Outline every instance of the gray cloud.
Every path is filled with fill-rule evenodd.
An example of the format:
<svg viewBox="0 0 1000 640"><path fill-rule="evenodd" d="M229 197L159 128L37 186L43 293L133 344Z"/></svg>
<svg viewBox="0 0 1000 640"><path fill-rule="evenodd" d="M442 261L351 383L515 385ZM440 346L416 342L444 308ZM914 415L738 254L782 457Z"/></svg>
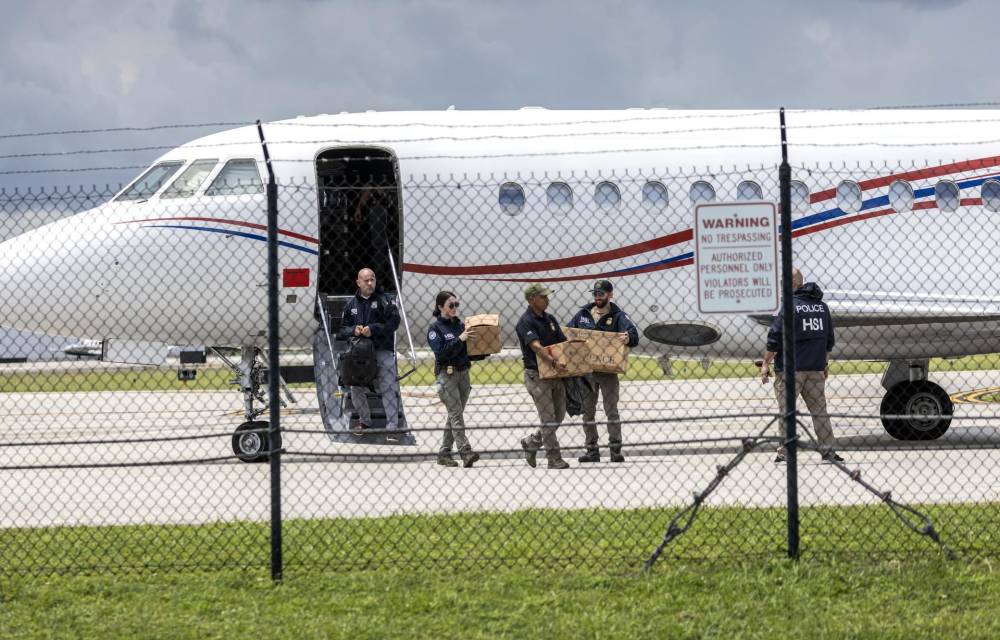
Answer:
<svg viewBox="0 0 1000 640"><path fill-rule="evenodd" d="M459 2L455 0L321 0L184 2L177 0L137 3L116 0L64 3L46 1L10 4L0 28L0 98L6 115L0 133L57 129L284 118L297 115L361 110L515 108L530 104L558 108L618 108L632 106L670 106L688 108L828 107L992 101L1000 94L999 81L970 62L987 56L1000 8L987 1L857 0L838 3L774 2L661 3L650 0L589 2ZM152 133L0 140L0 154L89 148L178 144L208 131L183 130ZM0 162L0 171L58 167L144 165L156 152ZM0 186L123 180L136 172L127 170L68 175L0 176Z"/></svg>

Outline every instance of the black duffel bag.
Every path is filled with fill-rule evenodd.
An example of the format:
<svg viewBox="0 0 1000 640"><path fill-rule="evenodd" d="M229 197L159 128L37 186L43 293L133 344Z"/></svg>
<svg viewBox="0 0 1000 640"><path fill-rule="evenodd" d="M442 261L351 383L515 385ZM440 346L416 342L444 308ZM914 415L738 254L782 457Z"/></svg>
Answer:
<svg viewBox="0 0 1000 640"><path fill-rule="evenodd" d="M376 378L377 364L373 340L365 337L356 336L350 338L348 348L341 354L339 362L339 381L341 386L357 386L366 387L372 385Z"/></svg>

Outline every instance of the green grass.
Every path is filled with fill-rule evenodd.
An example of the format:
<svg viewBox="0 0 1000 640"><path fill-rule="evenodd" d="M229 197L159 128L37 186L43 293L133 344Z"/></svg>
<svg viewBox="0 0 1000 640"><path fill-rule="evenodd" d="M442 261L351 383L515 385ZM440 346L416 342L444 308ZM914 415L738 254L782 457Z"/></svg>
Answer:
<svg viewBox="0 0 1000 640"><path fill-rule="evenodd" d="M285 582L273 586L267 576L267 526L241 523L200 526L76 528L0 531L4 577L0 579L0 638L101 637L226 638L247 636L272 638L613 638L1000 638L1000 583L991 562L1000 550L1000 516L996 505L928 507L944 537L966 553L959 561L947 561L931 543L904 530L881 506L803 509L803 559L796 564L783 557L784 512L776 509L706 509L689 532L671 545L650 574L640 576L639 565L657 543L673 510L526 511L507 514L470 514L288 522L285 531ZM29 568L63 571L90 562L92 575L11 574Z"/></svg>
<svg viewBox="0 0 1000 640"><path fill-rule="evenodd" d="M84 364L68 363L65 370L0 374L0 392L74 392L119 391L208 390L236 389L230 382L234 376L226 369L208 367L199 369L196 380L188 382L178 381L175 369L157 368L94 370ZM648 357L632 357L623 380L634 381L666 379L677 380L737 378L755 377L759 371L751 362L713 360L706 370L698 360L672 360L672 375L665 378L657 361ZM474 365L472 374L473 384L520 384L523 380L523 369L519 359L488 359ZM1000 368L1000 359L995 355L983 355L954 359L936 359L931 362L931 372L991 370ZM831 375L843 375L881 373L885 367L884 362L831 362ZM434 383L433 365L425 362L419 364L417 371L402 381L403 386L426 386ZM401 360L400 371L405 372L408 366ZM296 387L308 387L312 385L292 385Z"/></svg>
<svg viewBox="0 0 1000 640"><path fill-rule="evenodd" d="M525 510L508 513L468 513L285 521L285 561L292 570L317 568L350 569L404 565L462 565L468 562L505 564L545 562L634 567L653 550L676 509L635 509ZM0 529L0 573L110 571L118 568L155 570L241 568L265 567L268 563L268 524L237 522L200 525L165 525ZM887 508L880 506L804 507L801 518L802 548L807 554L885 555L936 555L934 544L903 527ZM727 507L702 509L692 530L668 547L673 557L718 560L741 554L780 555L785 546L785 510ZM1000 556L1000 504L926 505L918 508L930 516L947 544L966 557Z"/></svg>
<svg viewBox="0 0 1000 640"><path fill-rule="evenodd" d="M940 560L877 563L794 563L778 559L709 564L677 563L661 566L649 577L579 569L556 571L471 567L458 571L397 569L298 576L273 586L262 572L227 572L120 579L94 578L1 581L0 635L6 638L321 638L657 638L855 638L859 639L964 638L994 639L1000 635L1000 618L994 614L1000 602L1000 583L989 564L949 564Z"/></svg>

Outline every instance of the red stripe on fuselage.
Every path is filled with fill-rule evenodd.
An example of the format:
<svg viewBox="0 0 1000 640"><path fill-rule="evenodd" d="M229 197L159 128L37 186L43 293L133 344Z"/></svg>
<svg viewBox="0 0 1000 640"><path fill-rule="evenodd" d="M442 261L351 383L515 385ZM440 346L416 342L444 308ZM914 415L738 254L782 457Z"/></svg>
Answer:
<svg viewBox="0 0 1000 640"><path fill-rule="evenodd" d="M864 220L899 213L891 208L887 208L858 215L836 219L831 221L811 226L806 228L793 231L793 237L797 237ZM912 207L913 211L934 209L938 207L934 200L927 200L915 203ZM981 198L965 198L960 200L960 206L974 206L983 204Z"/></svg>
<svg viewBox="0 0 1000 640"><path fill-rule="evenodd" d="M447 275L451 276L470 275L485 275L523 273L571 268L593 264L636 255L690 241L693 237L693 231L689 229L666 236L612 250L572 257L534 262L476 266L439 266L408 263L404 263L404 269L410 272L432 275ZM596 276L585 276L589 278Z"/></svg>
<svg viewBox="0 0 1000 640"><path fill-rule="evenodd" d="M858 183L862 191L880 187L886 186L897 180L904 181L918 180L942 176L948 174L996 166L1000 165L1000 155L974 160L958 162L940 166L865 180ZM833 198L836 193L836 187L814 193L809 196L812 204Z"/></svg>
<svg viewBox="0 0 1000 640"><path fill-rule="evenodd" d="M190 217L169 217L161 218L132 220L115 223L120 224L148 222L181 221L188 221L211 222L219 223L265 231L267 230L267 226L259 224L229 219L224 219L204 217ZM317 238L285 230L279 229L278 234L316 244L320 243Z"/></svg>
<svg viewBox="0 0 1000 640"><path fill-rule="evenodd" d="M651 265L640 269L631 270L625 273L620 273L616 271L610 271L602 273L573 276L547 277L543 278L470 278L471 280L497 282L516 282L523 283L540 281L540 279L547 283L586 280L605 277L624 277L690 265L694 262L692 258L666 264Z"/></svg>

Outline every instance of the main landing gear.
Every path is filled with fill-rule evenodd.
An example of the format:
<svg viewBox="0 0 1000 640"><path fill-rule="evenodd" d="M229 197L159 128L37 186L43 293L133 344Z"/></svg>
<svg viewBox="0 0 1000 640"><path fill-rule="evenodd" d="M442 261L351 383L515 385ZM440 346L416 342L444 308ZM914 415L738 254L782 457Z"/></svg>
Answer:
<svg viewBox="0 0 1000 640"><path fill-rule="evenodd" d="M244 396L245 420L235 431L232 437L232 451L242 462L262 462L268 460L270 451L269 442L269 422L256 419L268 410L269 404L266 391L266 377L268 373L268 365L265 354L255 346L243 346L241 350L241 359L238 365L216 349L212 349L237 376L232 384L238 384ZM296 400L280 376L279 383L288 401L294 404ZM278 398L282 407L286 407L287 403L284 399ZM260 402L260 408L253 407L255 402ZM277 446L280 446L280 433Z"/></svg>
<svg viewBox="0 0 1000 640"><path fill-rule="evenodd" d="M938 439L949 429L953 413L953 404L947 392L940 386L927 380L927 360L912 361L891 361L883 377L882 384L887 391L881 403L880 412L883 426L889 435L897 440L922 441Z"/></svg>

